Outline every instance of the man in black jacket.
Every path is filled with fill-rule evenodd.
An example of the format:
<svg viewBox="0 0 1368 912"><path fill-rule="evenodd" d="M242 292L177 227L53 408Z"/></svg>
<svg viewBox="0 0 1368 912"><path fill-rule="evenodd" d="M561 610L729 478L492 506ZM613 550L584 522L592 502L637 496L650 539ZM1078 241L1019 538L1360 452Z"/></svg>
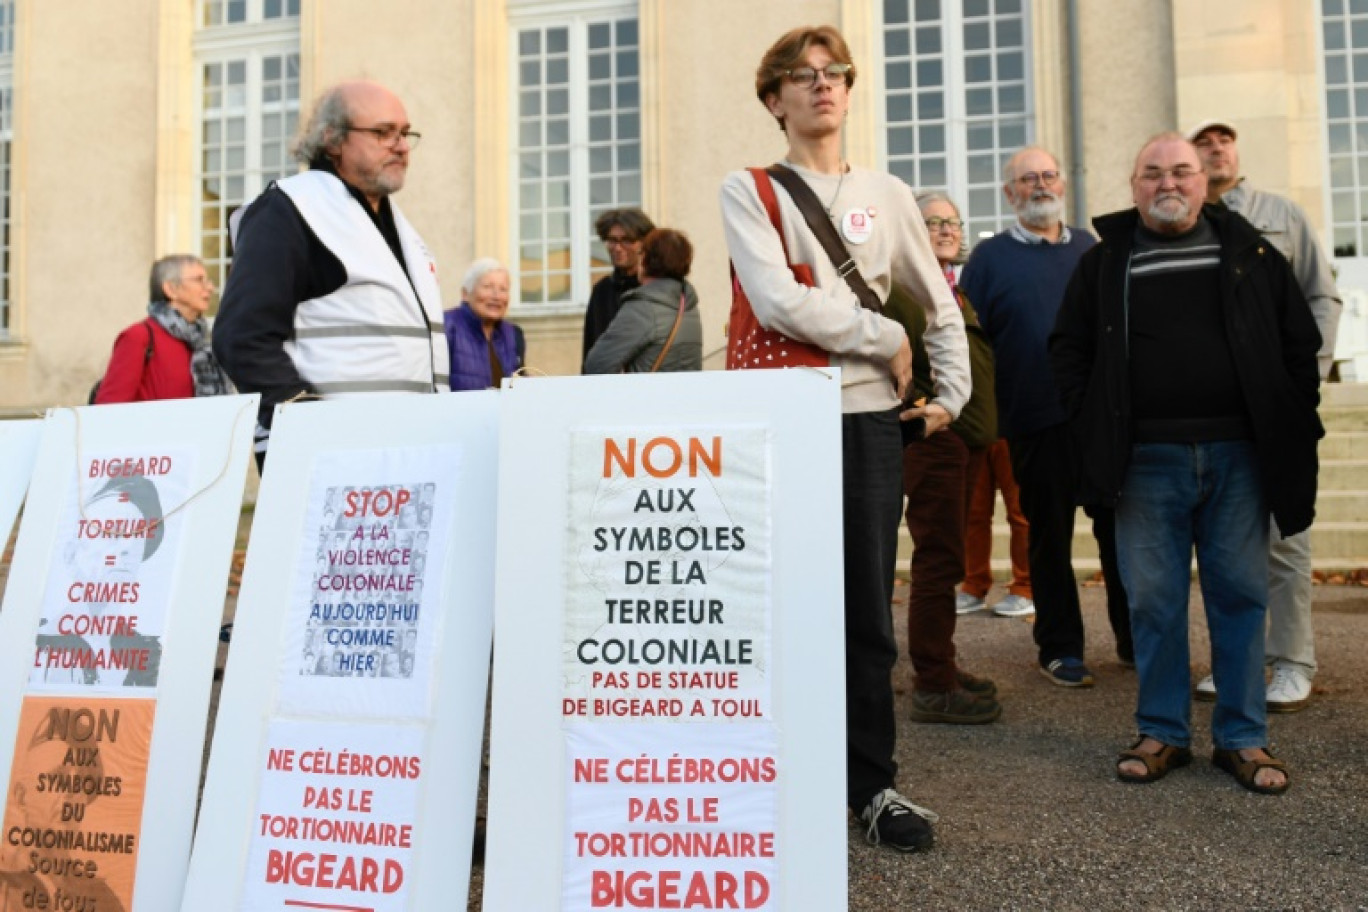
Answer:
<svg viewBox="0 0 1368 912"><path fill-rule="evenodd" d="M1170 132L1148 142L1138 155L1131 181L1136 208L1095 220L1102 242L1084 256L1069 286L1051 341L1051 359L1060 393L1083 451L1081 502L1115 505L1119 566L1131 604L1139 686L1136 720L1141 738L1118 758L1117 775L1125 782L1152 782L1190 760L1188 606L1192 552L1196 550L1219 696L1212 718L1213 761L1253 792L1278 793L1288 788L1287 768L1268 753L1263 663L1269 513L1285 535L1308 528L1314 513L1319 438L1317 353L1321 338L1286 260L1242 216L1206 205L1206 178L1196 151L1181 135Z"/></svg>

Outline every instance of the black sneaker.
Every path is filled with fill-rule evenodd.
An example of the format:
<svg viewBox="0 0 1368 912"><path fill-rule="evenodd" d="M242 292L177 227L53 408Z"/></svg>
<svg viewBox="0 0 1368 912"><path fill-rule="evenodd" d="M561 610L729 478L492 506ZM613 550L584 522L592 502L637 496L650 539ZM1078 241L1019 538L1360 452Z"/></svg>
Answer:
<svg viewBox="0 0 1368 912"><path fill-rule="evenodd" d="M860 820L867 826L865 837L870 845L884 845L902 852L913 852L931 848L934 844L934 833L930 824L939 818L935 813L911 803L892 788L886 788L873 798L860 814Z"/></svg>
<svg viewBox="0 0 1368 912"><path fill-rule="evenodd" d="M910 717L914 722L960 724L980 724L994 722L1001 714L1001 704L992 696L980 696L962 688L957 688L953 691L941 693L916 690L912 694Z"/></svg>

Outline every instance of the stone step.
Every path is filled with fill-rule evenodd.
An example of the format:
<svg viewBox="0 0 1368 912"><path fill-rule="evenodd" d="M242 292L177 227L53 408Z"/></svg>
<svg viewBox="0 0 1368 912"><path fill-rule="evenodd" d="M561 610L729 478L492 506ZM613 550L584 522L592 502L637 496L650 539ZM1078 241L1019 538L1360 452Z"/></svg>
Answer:
<svg viewBox="0 0 1368 912"><path fill-rule="evenodd" d="M1363 408L1368 408L1368 382L1353 382L1349 383L1323 383L1320 388L1322 404L1337 407L1348 407L1357 406Z"/></svg>
<svg viewBox="0 0 1368 912"><path fill-rule="evenodd" d="M1368 490L1368 460L1359 459L1343 460L1321 458L1318 486L1321 491Z"/></svg>
<svg viewBox="0 0 1368 912"><path fill-rule="evenodd" d="M1320 441L1318 452L1321 460L1368 460L1368 432L1340 432L1329 434Z"/></svg>
<svg viewBox="0 0 1368 912"><path fill-rule="evenodd" d="M1316 518L1318 522L1353 522L1368 519L1368 489L1321 489L1318 495L1316 506Z"/></svg>
<svg viewBox="0 0 1368 912"><path fill-rule="evenodd" d="M1361 406L1328 406L1323 404L1319 410L1320 417L1327 433L1352 432L1361 432L1368 431L1368 408Z"/></svg>

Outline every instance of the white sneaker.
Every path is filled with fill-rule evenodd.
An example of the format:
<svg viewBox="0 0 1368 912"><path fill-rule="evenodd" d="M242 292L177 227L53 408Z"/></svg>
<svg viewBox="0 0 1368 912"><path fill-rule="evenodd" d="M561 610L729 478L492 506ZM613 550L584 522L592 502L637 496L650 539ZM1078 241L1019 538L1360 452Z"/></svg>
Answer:
<svg viewBox="0 0 1368 912"><path fill-rule="evenodd" d="M1217 693L1214 681L1214 676L1209 674L1202 679L1196 686L1194 690L1194 696L1196 700L1204 702L1215 702Z"/></svg>
<svg viewBox="0 0 1368 912"><path fill-rule="evenodd" d="M1014 618L1035 615L1036 609L1031 599L1015 594L1008 594L993 607L993 613L1000 617Z"/></svg>
<svg viewBox="0 0 1368 912"><path fill-rule="evenodd" d="M1267 711L1288 713L1302 710L1309 702L1312 690L1311 679L1300 667L1276 661L1273 667L1272 677L1266 691Z"/></svg>
<svg viewBox="0 0 1368 912"><path fill-rule="evenodd" d="M962 615L973 613L987 608L985 598L961 591L956 594L956 614Z"/></svg>

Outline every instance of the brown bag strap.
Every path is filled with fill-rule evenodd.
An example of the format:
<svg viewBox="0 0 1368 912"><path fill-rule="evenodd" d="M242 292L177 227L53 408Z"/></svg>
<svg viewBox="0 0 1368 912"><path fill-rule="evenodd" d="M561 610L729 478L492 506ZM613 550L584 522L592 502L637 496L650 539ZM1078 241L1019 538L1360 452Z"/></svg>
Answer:
<svg viewBox="0 0 1368 912"><path fill-rule="evenodd" d="M882 313L883 303L875 292L868 286L830 220L816 195L804 179L791 169L777 162L765 172L783 186L804 217L809 227L826 252L837 272L847 283L863 307L877 313Z"/></svg>
<svg viewBox="0 0 1368 912"><path fill-rule="evenodd" d="M657 372L664 360L680 327L686 306L686 298L681 284L681 289L679 307L673 325L662 349L649 373Z"/></svg>

